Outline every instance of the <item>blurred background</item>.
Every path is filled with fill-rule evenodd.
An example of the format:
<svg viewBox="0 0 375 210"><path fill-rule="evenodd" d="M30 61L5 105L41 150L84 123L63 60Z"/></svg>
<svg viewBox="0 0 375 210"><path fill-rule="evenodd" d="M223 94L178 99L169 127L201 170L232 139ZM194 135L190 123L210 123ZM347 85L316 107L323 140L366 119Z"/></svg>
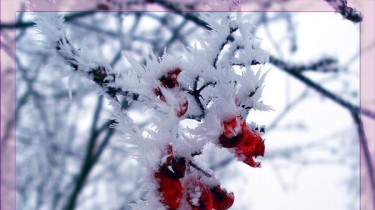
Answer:
<svg viewBox="0 0 375 210"><path fill-rule="evenodd" d="M243 17L253 21L255 36L263 40L262 45L271 55L271 62L263 67L264 71L270 70L266 79L263 97L265 103L275 110L270 112L250 112L248 120L266 125L266 153L262 161L262 168L251 168L235 160L231 154L209 144L198 160L204 167L212 169L225 188L234 192L236 199L232 209L243 210L277 209L289 210L312 209L359 210L360 174L360 162L359 125L349 108L359 106L359 79L360 25L344 19L339 13L327 12L249 12ZM65 77L70 68L57 60L43 45L42 38L33 27L25 26L16 29L16 115L14 120L16 124L16 183L17 209L38 210L65 209L69 202L76 201L76 210L97 209L120 210L130 209L129 205L142 197L144 193L139 181L143 173L125 146L120 133L109 127L111 110L107 100L99 95L95 84L79 77L69 80ZM166 47L168 53L179 55L182 45L191 45L208 31L189 16L162 12L94 12L82 13L65 13L68 37L74 46L87 48L109 62L115 70L120 71L124 67L122 53L134 55L140 62L144 62L143 53L151 50L160 55ZM142 109L129 104L128 110L140 126L148 126L148 116ZM30 22L33 17L31 13L21 12L15 18L20 22ZM331 100L321 88L338 99ZM347 102L351 106L342 106L341 101ZM96 145L93 150L88 149L90 144Z"/></svg>

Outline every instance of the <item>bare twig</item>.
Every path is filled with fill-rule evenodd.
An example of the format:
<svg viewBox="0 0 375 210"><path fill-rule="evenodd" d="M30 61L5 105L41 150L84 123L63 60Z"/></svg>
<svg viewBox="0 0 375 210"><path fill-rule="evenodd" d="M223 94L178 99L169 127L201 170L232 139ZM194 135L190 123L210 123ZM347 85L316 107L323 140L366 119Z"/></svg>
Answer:
<svg viewBox="0 0 375 210"><path fill-rule="evenodd" d="M77 178L77 180L71 195L70 195L66 205L65 204L64 210L73 210L76 204L77 199L79 194L83 187L88 176L90 172L93 167L93 158L95 146L98 139L99 135L96 128L100 113L102 109L103 99L103 97L100 97L97 103L97 105L94 114L94 119L92 123L91 130L91 135L89 139L86 151L86 155L83 161L81 168L80 173Z"/></svg>
<svg viewBox="0 0 375 210"><path fill-rule="evenodd" d="M26 22L22 22L10 23L1 23L0 26L0 30L5 30L22 28L26 28L35 26L35 23L30 21ZM68 22L81 18L95 14L97 12L94 10L89 10L91 11L86 11L77 13L73 13L65 16L66 23L67 22Z"/></svg>
<svg viewBox="0 0 375 210"><path fill-rule="evenodd" d="M362 108L351 103L345 100L339 96L326 89L313 81L299 72L292 69L288 68L288 65L283 61L275 57L271 56L270 59L270 63L278 67L285 72L302 82L309 87L320 93L322 95L330 99L339 105L345 108L349 111L352 112L361 113L366 116L370 117L374 119L375 117L375 113L369 110Z"/></svg>
<svg viewBox="0 0 375 210"><path fill-rule="evenodd" d="M373 195L374 195L375 191L375 172L373 159L371 152L370 152L368 143L364 130L363 123L361 119L361 117L358 112L353 111L351 113L353 120L356 124L359 141L360 142L361 152L364 156L365 162L366 167L368 171L368 174ZM373 205L375 205L375 202L373 202Z"/></svg>

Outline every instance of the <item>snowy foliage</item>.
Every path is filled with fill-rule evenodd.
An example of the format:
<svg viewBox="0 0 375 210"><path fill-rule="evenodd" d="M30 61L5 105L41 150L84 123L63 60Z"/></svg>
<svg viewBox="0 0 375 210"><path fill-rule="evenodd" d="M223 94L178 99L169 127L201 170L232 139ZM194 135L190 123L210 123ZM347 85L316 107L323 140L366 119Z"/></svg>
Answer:
<svg viewBox="0 0 375 210"><path fill-rule="evenodd" d="M270 107L264 104L261 98L265 74L261 72L264 63L268 62L268 54L260 48L261 40L253 36L251 24L239 14L219 13L202 13L201 18L210 25L212 31L193 46L187 47L180 55L163 54L160 58L153 55L145 55L147 62L143 65L130 55L124 55L128 68L121 71L114 72L108 64L89 52L73 46L67 37L62 16L45 13L36 17L37 28L46 38L46 45L52 49L60 59L71 67L73 73L81 75L93 81L107 98L114 109L113 117L116 122L116 128L123 133L123 139L136 150L136 158L145 171L144 185L147 196L132 207L136 209L227 209L233 204L234 195L225 191L209 170L201 169L193 158L202 153L205 145L210 142L220 147L227 148L241 161L253 167L259 167L260 163L254 161L253 157L264 156L264 142L260 136L265 130L252 122L250 127L245 121L250 110L268 111ZM120 97L124 97L136 106L146 107L154 113L152 125L145 128L138 128L121 106ZM186 128L181 125L184 120L194 120L198 125L193 128Z"/></svg>

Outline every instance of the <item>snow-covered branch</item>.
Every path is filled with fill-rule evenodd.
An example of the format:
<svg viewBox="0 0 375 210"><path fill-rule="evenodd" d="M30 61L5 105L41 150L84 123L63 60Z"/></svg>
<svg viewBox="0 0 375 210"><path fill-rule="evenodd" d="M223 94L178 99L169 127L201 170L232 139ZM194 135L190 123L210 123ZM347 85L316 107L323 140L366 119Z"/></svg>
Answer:
<svg viewBox="0 0 375 210"><path fill-rule="evenodd" d="M146 56L146 64L141 64L131 55L125 54L127 68L117 73L107 63L83 48L75 48L67 37L62 17L49 14L44 14L37 17L37 27L47 38L46 44L56 53L59 58L71 68L73 74L79 75L95 82L102 91L112 103L115 109L113 114L117 129L123 132L123 137L127 144L137 148L136 156L139 163L146 169L145 185L149 189L145 199L132 207L136 209L164 209L195 209L196 207L210 209L227 209L233 204L234 195L225 191L211 172L202 168L194 161L194 157L202 153L205 145L210 142L220 147L229 149L237 159L252 167L259 167L261 163L254 161L255 157L264 155L265 146L261 136L265 129L252 122L249 126L245 121L250 109L266 111L271 109L261 101L261 97L265 75L261 73L262 66L268 59L267 53L260 48L260 40L252 36L252 26L242 19L241 14L229 14L203 13L200 18L209 25L210 33L193 47L186 47L182 54L174 55L164 52L160 58L153 54ZM125 110L120 108L117 96L132 93L138 96L132 104L143 106L155 113L151 127L144 128L136 126ZM186 129L180 125L186 119L197 119L198 126L193 129ZM78 188L73 194L65 208L70 209L74 207ZM239 62L244 64L240 67L232 64ZM84 164L85 172L91 169ZM90 158L87 163L97 160ZM81 182L85 180L85 173ZM94 148L92 143L89 149Z"/></svg>

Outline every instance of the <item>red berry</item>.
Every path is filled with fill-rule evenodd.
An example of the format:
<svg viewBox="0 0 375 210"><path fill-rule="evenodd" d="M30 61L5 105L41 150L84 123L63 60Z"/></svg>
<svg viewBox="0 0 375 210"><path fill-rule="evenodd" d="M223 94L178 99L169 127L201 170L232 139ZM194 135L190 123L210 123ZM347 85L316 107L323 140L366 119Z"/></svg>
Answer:
<svg viewBox="0 0 375 210"><path fill-rule="evenodd" d="M220 186L216 186L212 188L210 188L213 200L213 208L217 210L224 210L228 209L233 205L234 201L234 195L231 191L231 193L227 193L225 189L221 189Z"/></svg>
<svg viewBox="0 0 375 210"><path fill-rule="evenodd" d="M153 92L158 98L164 102L166 102L166 100L160 89L161 88L155 88L153 91Z"/></svg>
<svg viewBox="0 0 375 210"><path fill-rule="evenodd" d="M180 105L180 109L178 110L177 111L177 116L179 117L183 116L186 112L188 108L188 102L185 98L185 101Z"/></svg>
<svg viewBox="0 0 375 210"><path fill-rule="evenodd" d="M160 78L159 79L160 82L162 87L168 88L170 89L179 86L179 84L177 80L177 78L181 71L181 69L177 68L170 71L166 74L164 75ZM155 95L163 101L166 102L166 100L161 91L160 88L155 88L153 91Z"/></svg>
<svg viewBox="0 0 375 210"><path fill-rule="evenodd" d="M172 70L171 70L160 78L159 79L160 82L162 87L170 89L180 86L177 80L178 75L181 73L181 69L180 68L176 68ZM188 108L188 102L185 97L180 104L179 108L176 111L176 115L179 117L183 116L186 112ZM158 98L164 102L167 102L165 97L160 89L161 88L155 88L153 91L153 92Z"/></svg>
<svg viewBox="0 0 375 210"><path fill-rule="evenodd" d="M186 162L185 158L179 158L176 157L172 158L171 166L173 170L173 176L176 178L183 178L185 174L186 168Z"/></svg>
<svg viewBox="0 0 375 210"><path fill-rule="evenodd" d="M183 188L179 179L177 179L166 174L162 172L156 172L155 174L155 178L156 178L159 184L159 189L158 189L161 194L161 201L167 206L169 210L175 210L179 207L181 199L183 195Z"/></svg>
<svg viewBox="0 0 375 210"><path fill-rule="evenodd" d="M181 69L177 68L170 71L165 75L164 75L158 80L160 81L162 86L168 88L173 88L179 85L178 81L177 80L178 75L181 73Z"/></svg>
<svg viewBox="0 0 375 210"><path fill-rule="evenodd" d="M210 189L205 185L201 182L197 180L193 180L189 181L186 187L187 193L187 198L186 198L188 202L192 208L192 210L212 210L213 208L213 201Z"/></svg>
<svg viewBox="0 0 375 210"><path fill-rule="evenodd" d="M161 202L167 206L169 210L176 210L179 206L181 199L183 195L183 188L179 179L184 177L186 168L186 162L185 158L177 157L173 157L173 149L172 145L168 145L166 149L166 156L163 157L163 161L159 169L154 175L159 184L159 188L158 190L161 194Z"/></svg>
<svg viewBox="0 0 375 210"><path fill-rule="evenodd" d="M225 148L232 148L238 145L238 144L241 140L243 137L243 131L246 127L246 124L244 120L240 117L236 117L224 122L223 123L223 132L219 138L220 145L224 147Z"/></svg>
<svg viewBox="0 0 375 210"><path fill-rule="evenodd" d="M167 150L167 156L165 161L160 167L160 171L169 176L177 179L182 178L184 177L186 169L186 163L187 165L185 158L181 157L174 157L173 154L173 150L172 145L168 145Z"/></svg>
<svg viewBox="0 0 375 210"><path fill-rule="evenodd" d="M234 148L235 153L238 158L248 165L252 167L260 167L260 163L254 161L253 157L264 156L265 150L265 146L263 141L261 137L257 133L253 131L248 128L245 121L240 117L235 117L223 122L223 132L219 138L219 143L222 147L227 148Z"/></svg>
<svg viewBox="0 0 375 210"><path fill-rule="evenodd" d="M236 152L237 156L241 157L245 157L244 161L242 161L252 167L260 167L260 163L254 161L253 157L262 156L264 156L265 150L265 146L263 141L261 137L257 134L249 129L245 129L244 135L242 139L236 148Z"/></svg>

